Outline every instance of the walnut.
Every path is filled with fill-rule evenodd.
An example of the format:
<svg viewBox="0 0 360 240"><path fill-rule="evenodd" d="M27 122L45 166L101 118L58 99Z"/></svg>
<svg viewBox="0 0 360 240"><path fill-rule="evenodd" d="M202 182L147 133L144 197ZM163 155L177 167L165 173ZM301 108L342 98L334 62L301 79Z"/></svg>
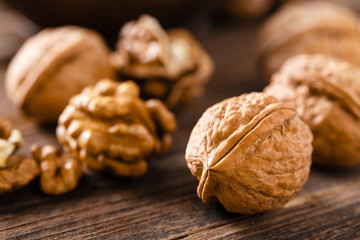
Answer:
<svg viewBox="0 0 360 240"><path fill-rule="evenodd" d="M31 151L33 158L37 160L40 164L40 184L42 191L48 194L54 195L58 195L66 193L76 188L78 182L82 175L82 170L81 163L77 160L72 157L62 153L56 146L51 145L47 145L42 147L37 144L31 145Z"/></svg>
<svg viewBox="0 0 360 240"><path fill-rule="evenodd" d="M89 169L97 171L106 171L115 176L130 177L136 177L144 174L147 170L147 162L144 160L151 155L157 153L162 153L166 151L170 148L172 141L171 133L176 129L176 123L174 115L158 100L152 100L144 101L139 98L139 88L134 82L128 81L122 83L118 83L110 80L102 80L93 87L88 87L83 90L81 94L74 96L59 118L59 125L57 129L57 135L58 139L75 157L80 159Z"/></svg>
<svg viewBox="0 0 360 240"><path fill-rule="evenodd" d="M229 13L234 16L252 18L258 18L264 15L272 8L274 4L274 0L226 0L221 2L225 11Z"/></svg>
<svg viewBox="0 0 360 240"><path fill-rule="evenodd" d="M191 172L200 181L197 190L198 195L206 204L218 200L229 211L244 214L250 214L277 209L281 207L300 191L307 180L310 171L312 147L312 134L307 125L298 117L295 109L290 105L278 102L276 98L260 93L251 93L227 99L207 109L192 130L186 151L186 161Z"/></svg>
<svg viewBox="0 0 360 240"><path fill-rule="evenodd" d="M201 94L205 84L210 77L213 71L213 61L194 38L190 32L184 29L176 29L164 31L157 20L148 15L142 15L139 20L130 22L124 25L119 34L119 40L117 44L117 50L112 57L112 62L119 72L120 78L124 80L133 79L141 86L142 97L147 98L157 98L163 100L168 107L172 108L182 103L186 103Z"/></svg>
<svg viewBox="0 0 360 240"><path fill-rule="evenodd" d="M295 106L300 116L310 127L314 135L313 148L314 146L313 159L313 163L342 167L349 167L354 165L359 162L360 158L360 68L348 62L325 55L317 54L313 55L299 55L291 58L286 61L279 72L273 75L271 83L265 90L268 94L272 94L284 102L291 103Z"/></svg>
<svg viewBox="0 0 360 240"><path fill-rule="evenodd" d="M285 5L269 19L265 23L259 33L257 52L261 69L266 77L269 78L271 74L278 70L283 62L290 57L300 54L314 54L319 53L326 54L346 60L360 66L360 34L358 28L358 17L352 10L328 1L291 1Z"/></svg>
<svg viewBox="0 0 360 240"><path fill-rule="evenodd" d="M32 180L39 174L39 168L37 162L33 159L18 155L12 155L16 148L17 148L22 144L23 140L21 132L19 130L13 129L11 123L7 120L3 118L0 118L0 194L10 192L28 184Z"/></svg>
<svg viewBox="0 0 360 240"><path fill-rule="evenodd" d="M42 122L56 122L58 117L72 96L78 93L86 86L94 83L103 78L115 76L115 72L111 66L108 57L110 52L101 36L97 33L88 29L72 26L63 26L65 27L52 28L46 29L27 40L12 60L6 72L5 85L7 94L17 106L21 107L24 113Z"/></svg>

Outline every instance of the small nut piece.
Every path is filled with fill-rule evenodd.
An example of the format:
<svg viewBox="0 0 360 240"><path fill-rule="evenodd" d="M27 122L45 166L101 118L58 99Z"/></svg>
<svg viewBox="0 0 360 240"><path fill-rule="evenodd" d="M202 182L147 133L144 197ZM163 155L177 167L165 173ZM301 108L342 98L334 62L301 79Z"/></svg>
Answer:
<svg viewBox="0 0 360 240"><path fill-rule="evenodd" d="M0 117L0 194L13 191L27 184L36 177L39 173L39 168L37 163L34 159L28 158L18 155L11 155L15 150L18 147L22 144L23 140L22 136L20 131L13 129L11 123L5 119Z"/></svg>
<svg viewBox="0 0 360 240"><path fill-rule="evenodd" d="M327 1L290 1L266 21L259 33L258 46L257 50L259 59L259 64L266 77L270 78L271 74L278 70L284 61L290 57L300 54L314 54L319 53L326 54L346 60L360 66L360 33L358 29L358 19L357 14L350 9L340 5Z"/></svg>
<svg viewBox="0 0 360 240"><path fill-rule="evenodd" d="M82 175L82 170L81 163L77 160L70 156L61 153L58 147L52 145L48 145L41 147L37 144L31 145L31 151L33 158L37 160L40 164L40 184L42 191L48 194L54 195L58 195L63 194L75 189Z"/></svg>
<svg viewBox="0 0 360 240"><path fill-rule="evenodd" d="M360 68L348 62L325 55L318 54L314 55L299 55L291 58L286 61L279 72L273 75L271 83L264 91L277 97L282 101L295 105L300 116L310 127L314 135L313 148L314 146L313 159L314 163L332 166L345 167L349 167L354 165L360 161Z"/></svg>
<svg viewBox="0 0 360 240"><path fill-rule="evenodd" d="M203 202L208 203L218 200L229 211L244 214L252 214L276 209L281 207L300 191L307 180L310 171L312 147L312 134L307 125L298 117L295 109L289 105L279 102L273 97L260 93L251 93L228 99L218 103L206 110L193 129L187 146L185 159L191 172L199 181L197 192Z"/></svg>
<svg viewBox="0 0 360 240"><path fill-rule="evenodd" d="M191 33L184 29L176 29L165 32L162 28L157 20L148 15L142 15L139 20L130 22L124 25L120 32L117 50L113 55L112 60L113 65L118 69L120 77L124 80L133 79L140 85L142 96L147 99L150 98L158 98L164 101L168 107L173 107L180 103L184 103L198 96L203 90L204 85L210 77L213 71L213 63L211 59L198 42L194 38Z"/></svg>
<svg viewBox="0 0 360 240"><path fill-rule="evenodd" d="M81 94L74 96L59 118L59 125L57 129L57 135L58 139L75 157L80 159L89 169L99 171L106 171L116 176L129 177L134 177L142 175L147 171L147 163L144 159L152 154L165 152L170 148L172 141L171 133L176 129L176 123L174 115L158 100L152 100L144 101L139 98L139 88L135 83L130 81L119 83L109 80L102 80L93 87L88 87L83 90Z"/></svg>
<svg viewBox="0 0 360 240"><path fill-rule="evenodd" d="M12 60L7 70L5 81L5 85L7 94L17 106L21 107L24 113L42 122L56 122L60 114L72 96L80 92L84 87L95 83L103 78L115 76L115 72L111 66L108 58L109 50L101 36L97 33L93 31L79 27L70 26L46 29L27 40Z"/></svg>
<svg viewBox="0 0 360 240"><path fill-rule="evenodd" d="M15 150L17 148L23 143L23 139L22 135L20 131L16 129L13 129L11 123L7 120L3 118L0 117L0 168L8 166L7 165L7 160L9 157Z"/></svg>

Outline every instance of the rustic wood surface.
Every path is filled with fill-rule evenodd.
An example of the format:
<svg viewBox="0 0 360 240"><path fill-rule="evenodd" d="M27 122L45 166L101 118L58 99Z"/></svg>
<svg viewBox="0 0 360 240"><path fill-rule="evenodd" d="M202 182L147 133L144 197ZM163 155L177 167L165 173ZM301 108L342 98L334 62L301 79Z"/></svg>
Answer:
<svg viewBox="0 0 360 240"><path fill-rule="evenodd" d="M184 156L185 149L191 129L206 108L221 100L246 92L261 91L264 86L255 72L253 52L257 23L233 22L220 26L215 26L204 29L194 25L193 31L216 61L216 71L214 77L208 85L205 95L184 108L176 112L179 127L174 136L175 141L170 153L150 160L148 173L142 177L132 180L111 178L105 175L87 175L81 181L77 189L66 195L56 197L44 195L39 189L37 180L17 191L0 197L0 239L165 239L353 239L360 239L360 166L345 170L318 168L313 167L308 181L303 190L284 208L276 211L250 216L229 213L220 205L204 205L196 195L197 180L192 176L187 168ZM3 86L4 77L7 61L0 63L0 115L9 118L16 128L22 129L25 139L25 144L19 152L29 156L28 147L34 143L56 143L53 127L38 126L35 122L22 116L6 97Z"/></svg>

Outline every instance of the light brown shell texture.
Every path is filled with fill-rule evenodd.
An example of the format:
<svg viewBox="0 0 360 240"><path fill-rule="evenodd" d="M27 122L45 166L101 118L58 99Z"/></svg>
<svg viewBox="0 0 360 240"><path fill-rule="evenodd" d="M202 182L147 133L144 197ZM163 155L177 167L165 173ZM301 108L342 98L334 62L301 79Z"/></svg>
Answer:
<svg viewBox="0 0 360 240"><path fill-rule="evenodd" d="M354 165L360 161L360 68L348 62L325 55L319 54L314 55L299 55L291 58L286 61L279 72L273 75L271 83L265 90L266 93L274 95L282 101L288 103L292 103L296 108L300 116L310 127L314 135L313 147L314 145L313 163L339 167L349 167Z"/></svg>
<svg viewBox="0 0 360 240"><path fill-rule="evenodd" d="M321 53L344 59L360 66L360 34L358 28L358 15L350 9L329 1L289 1L264 23L259 32L257 48L258 62L261 70L266 78L270 78L271 74L278 70L284 61L292 56L305 53L310 54Z"/></svg>
<svg viewBox="0 0 360 240"><path fill-rule="evenodd" d="M218 103L206 110L193 129L186 150L186 161L191 172L199 181L197 192L203 202L208 203L218 200L228 211L246 214L252 214L276 209L281 207L300 191L307 180L310 171L312 147L312 134L307 125L298 117L295 109L291 106L283 103L279 103L277 99L262 93L251 93L228 99Z"/></svg>
<svg viewBox="0 0 360 240"><path fill-rule="evenodd" d="M72 96L78 93L85 87L95 83L103 78L113 78L115 75L115 71L111 66L109 60L109 55L110 51L106 45L103 39L98 33L88 29L74 26L64 26L56 28L48 28L43 30L26 41L16 54L10 63L6 73L5 82L5 86L6 92L9 98L28 115L41 122L52 123L56 123L58 117Z"/></svg>

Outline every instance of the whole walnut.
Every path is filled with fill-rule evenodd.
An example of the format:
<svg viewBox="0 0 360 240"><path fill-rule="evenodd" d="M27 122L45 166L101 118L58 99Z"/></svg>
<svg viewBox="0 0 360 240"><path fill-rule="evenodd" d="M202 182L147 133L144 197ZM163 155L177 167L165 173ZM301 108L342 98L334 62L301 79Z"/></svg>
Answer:
<svg viewBox="0 0 360 240"><path fill-rule="evenodd" d="M144 101L139 98L139 88L134 82L128 81L120 83L105 79L100 81L94 86L85 88L81 93L73 97L59 118L59 124L57 130L57 135L58 139L72 155L81 160L89 169L97 171L104 171L116 176L127 177L136 177L144 174L147 170L147 163L145 159L154 154L159 153L163 153L169 149L172 143L171 133L176 129L176 121L174 115L164 106L160 100L152 100Z"/></svg>
<svg viewBox="0 0 360 240"><path fill-rule="evenodd" d="M72 96L80 92L84 87L95 83L103 78L115 76L115 71L111 66L109 60L109 50L101 36L94 31L79 27L73 26L63 26L65 27L49 28L44 30L27 40L14 57L10 63L6 73L5 86L8 97L18 106L22 109L25 114L31 116L41 122L52 123L56 123L58 117Z"/></svg>
<svg viewBox="0 0 360 240"><path fill-rule="evenodd" d="M9 121L5 119L0 117L0 194L7 193L22 187L26 185L36 177L39 173L39 167L37 163L34 159L25 157L20 155L13 155L14 151L22 144L23 140L21 132L18 130L14 129Z"/></svg>
<svg viewBox="0 0 360 240"><path fill-rule="evenodd" d="M148 15L143 15L136 21L132 21L124 25L120 32L116 51L111 58L113 66L118 70L120 78L124 80L133 79L140 85L142 97L146 99L153 98L157 98L163 100L168 107L172 108L179 104L188 102L202 93L205 84L209 79L213 71L213 61L200 45L195 39L190 32L184 29L176 29L164 31L158 21L154 18Z"/></svg>
<svg viewBox="0 0 360 240"><path fill-rule="evenodd" d="M58 195L66 193L76 188L80 179L82 175L82 170L81 163L76 159L66 154L61 153L60 149L55 146L51 145L46 145L42 147L37 144L31 145L31 151L33 158L39 162L40 166L40 186L43 192L54 195Z"/></svg>
<svg viewBox="0 0 360 240"><path fill-rule="evenodd" d="M217 200L229 211L244 214L250 214L277 209L281 207L300 191L307 180L311 166L312 136L310 129L297 115L296 110L290 105L278 102L277 98L261 93L251 93L227 99L207 109L192 130L186 150L186 161L191 172L200 181L197 190L198 195L206 204Z"/></svg>
<svg viewBox="0 0 360 240"><path fill-rule="evenodd" d="M293 104L296 108L300 116L310 127L313 133L314 137L313 145L314 149L313 156L313 163L341 167L349 167L354 165L360 161L360 68L351 63L322 54L308 55L305 54L292 57L285 62L280 71L273 75L271 79L271 83L265 90L266 93L274 95L280 100L284 102Z"/></svg>
<svg viewBox="0 0 360 240"><path fill-rule="evenodd" d="M286 4L271 17L267 20L260 30L258 40L257 52L260 67L265 77L270 78L271 74L278 70L284 61L290 57L300 54L314 54L319 53L326 54L346 60L360 66L360 34L358 28L358 17L351 9L336 4L329 1L290 1Z"/></svg>

